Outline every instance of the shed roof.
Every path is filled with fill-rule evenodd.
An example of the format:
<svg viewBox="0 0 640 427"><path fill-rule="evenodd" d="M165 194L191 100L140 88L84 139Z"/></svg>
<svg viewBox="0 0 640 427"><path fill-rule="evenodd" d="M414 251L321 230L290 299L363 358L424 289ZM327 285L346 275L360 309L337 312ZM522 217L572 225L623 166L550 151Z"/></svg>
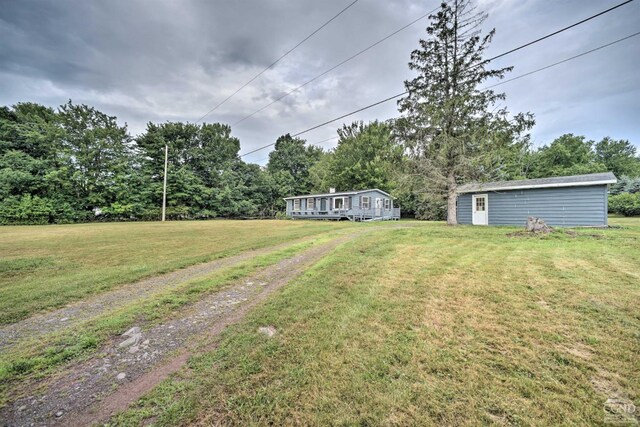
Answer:
<svg viewBox="0 0 640 427"><path fill-rule="evenodd" d="M519 189L549 188L558 187L567 187L597 185L613 184L617 182L615 175L609 171L603 173L599 173L580 175L521 180L480 183L471 183L459 186L456 193L465 193L485 191L514 190Z"/></svg>
<svg viewBox="0 0 640 427"><path fill-rule="evenodd" d="M284 198L284 200L294 199L301 198L324 197L346 196L351 195L355 195L367 192L376 191L393 198L391 195L384 191L377 189L367 189L365 190L358 190L342 192L327 193L292 196Z"/></svg>

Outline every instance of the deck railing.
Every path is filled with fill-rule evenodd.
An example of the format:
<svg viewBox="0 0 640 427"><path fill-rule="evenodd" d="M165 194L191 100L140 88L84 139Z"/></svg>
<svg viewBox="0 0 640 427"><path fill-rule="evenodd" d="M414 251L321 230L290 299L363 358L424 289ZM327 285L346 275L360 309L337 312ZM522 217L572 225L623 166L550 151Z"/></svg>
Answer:
<svg viewBox="0 0 640 427"><path fill-rule="evenodd" d="M358 221L360 220L383 219L400 219L400 208L387 209L381 208L375 208L363 209L355 207L357 208L346 209L322 210L319 209L291 211L287 213L295 217L306 217L323 218L321 217L334 218L347 217L350 219Z"/></svg>

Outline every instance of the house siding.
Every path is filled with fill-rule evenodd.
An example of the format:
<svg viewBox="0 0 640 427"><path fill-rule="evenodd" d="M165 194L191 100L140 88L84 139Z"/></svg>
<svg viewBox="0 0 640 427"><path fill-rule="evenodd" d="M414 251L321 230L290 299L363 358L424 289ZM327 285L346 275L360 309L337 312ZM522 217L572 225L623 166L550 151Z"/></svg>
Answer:
<svg viewBox="0 0 640 427"><path fill-rule="evenodd" d="M458 200L457 218L459 224L472 224L472 195L477 194L488 194L488 225L510 225L521 226L525 224L528 216L533 216L541 218L548 224L554 226L602 226L607 224L607 185L593 185L595 186L526 189L467 193L459 195Z"/></svg>
<svg viewBox="0 0 640 427"><path fill-rule="evenodd" d="M393 199L387 196L382 193L375 191L368 191L366 192L360 193L352 197L353 204L353 208L360 208L360 203L361 197L371 197L370 207L373 208L375 207L375 198L381 198L382 200L389 199L391 200L391 206L393 209ZM384 207L384 201L383 204Z"/></svg>
<svg viewBox="0 0 640 427"><path fill-rule="evenodd" d="M338 193L334 195L327 195L320 197L314 197L315 201L315 205L314 209L310 211L306 209L307 196L299 196L301 202L299 211L293 211L293 199L286 200L286 215L296 218L321 219L338 219L346 217L352 218L362 214L360 203L361 197L371 197L370 208L368 212L368 217L383 218L393 217L394 213L394 204L393 198L377 190L371 190L346 195ZM333 199L336 197L348 199L347 204L348 208L340 211L333 211ZM382 207L380 211L375 210L375 199L379 197L382 201ZM390 202L390 209L385 211L384 202L387 198ZM322 211L322 200L326 200L326 209ZM397 213L398 218L400 213Z"/></svg>

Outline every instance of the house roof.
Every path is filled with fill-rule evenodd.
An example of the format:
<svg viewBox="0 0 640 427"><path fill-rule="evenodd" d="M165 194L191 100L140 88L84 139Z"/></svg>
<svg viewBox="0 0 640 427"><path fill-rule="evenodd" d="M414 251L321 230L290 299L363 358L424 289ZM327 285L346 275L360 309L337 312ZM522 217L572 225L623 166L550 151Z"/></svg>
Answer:
<svg viewBox="0 0 640 427"><path fill-rule="evenodd" d="M345 196L352 195L356 195L367 192L376 191L381 193L389 197L393 197L388 193L378 189L365 189L367 190L362 190L342 192L327 193L292 196L284 198L284 200L296 199L301 198L326 197Z"/></svg>
<svg viewBox="0 0 640 427"><path fill-rule="evenodd" d="M460 194L474 192L524 189L566 187L613 184L617 182L615 175L609 171L604 173L596 173L592 174L545 178L481 183L471 183L459 186L456 191Z"/></svg>

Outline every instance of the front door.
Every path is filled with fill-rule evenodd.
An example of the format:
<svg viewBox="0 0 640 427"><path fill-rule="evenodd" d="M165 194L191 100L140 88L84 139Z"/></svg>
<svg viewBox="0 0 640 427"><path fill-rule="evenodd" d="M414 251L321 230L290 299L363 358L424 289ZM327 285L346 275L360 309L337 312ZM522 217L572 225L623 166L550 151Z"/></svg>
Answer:
<svg viewBox="0 0 640 427"><path fill-rule="evenodd" d="M482 194L478 195L472 195L472 225L488 225L488 194Z"/></svg>
<svg viewBox="0 0 640 427"><path fill-rule="evenodd" d="M327 209L327 200L326 198L322 198L321 201L320 206L321 204L320 209L322 211L326 211Z"/></svg>
<svg viewBox="0 0 640 427"><path fill-rule="evenodd" d="M382 216L383 203L383 199L379 198L376 198L375 201L375 206L376 210L375 211L375 215L378 217Z"/></svg>

